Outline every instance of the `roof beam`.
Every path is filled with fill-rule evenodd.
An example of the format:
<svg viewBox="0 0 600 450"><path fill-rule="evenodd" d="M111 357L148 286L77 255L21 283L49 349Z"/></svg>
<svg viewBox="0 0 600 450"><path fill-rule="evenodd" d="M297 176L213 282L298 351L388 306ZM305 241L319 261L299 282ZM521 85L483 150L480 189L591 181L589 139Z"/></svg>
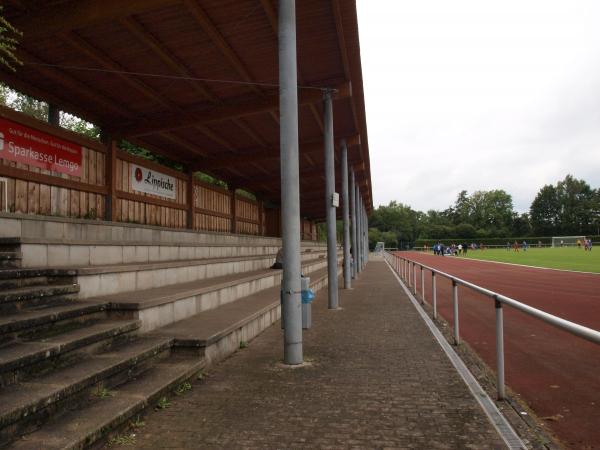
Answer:
<svg viewBox="0 0 600 450"><path fill-rule="evenodd" d="M241 59L214 24L204 10L201 8L196 0L185 0L185 5L201 28L208 36L213 44L228 61L244 82L251 83L255 81L246 66ZM253 130L236 118L232 120L250 137L255 140L257 137ZM263 94L263 92L256 84L249 84L248 88L258 95ZM280 123L278 117L270 110L270 114L276 123Z"/></svg>
<svg viewBox="0 0 600 450"><path fill-rule="evenodd" d="M21 93L23 93L42 101L56 105L60 105L63 111L67 112L97 125L102 126L105 119L98 115L72 103L70 99L68 100L55 92L51 93L38 87L30 85L18 77L6 71L2 71L0 75L0 79L10 87Z"/></svg>
<svg viewBox="0 0 600 450"><path fill-rule="evenodd" d="M237 154L205 159L201 163L208 168L214 169L221 168L225 168L259 162L274 159L279 159L280 155L280 146L272 146L264 148L240 150ZM299 144L299 153L301 157L310 155L319 154L324 151L324 144L322 140L306 141ZM354 135L346 138L348 148L360 144L360 136ZM336 136L337 141L342 138Z"/></svg>
<svg viewBox="0 0 600 450"><path fill-rule="evenodd" d="M195 0L186 0L183 2L193 17L221 53L234 68L237 73L242 77L243 81L251 83L254 81L247 68L235 52L212 22L208 16ZM249 85L250 89L257 93L261 93L261 90L255 85Z"/></svg>
<svg viewBox="0 0 600 450"><path fill-rule="evenodd" d="M118 134L125 136L140 136L206 124L277 110L279 106L279 99L277 95L263 97L240 100L222 104L202 111L192 111L179 113L172 115L165 115L152 119L145 120L112 130ZM305 89L300 92L298 100L299 106L317 102L322 100L322 91L318 89ZM351 95L350 83L345 83L337 87L336 98L344 98Z"/></svg>
<svg viewBox="0 0 600 450"><path fill-rule="evenodd" d="M274 159L279 159L280 155L280 147L268 147L270 148L253 149L242 151L238 154L221 157L203 159L202 164L211 169L222 168L227 168ZM323 143L308 143L304 144L300 144L300 155L304 155L308 153L318 153L323 152Z"/></svg>
<svg viewBox="0 0 600 450"><path fill-rule="evenodd" d="M249 189L258 188L266 188L271 191L278 191L280 184L280 175L278 174L270 177L250 180L246 178L235 179L231 180L233 184ZM304 184L309 183L314 184L314 181L323 180L323 186L319 189L324 192L324 186L325 168L323 164L321 164L314 167L308 167L301 169L299 173L301 186ZM336 184L339 184L340 177L339 166L336 169ZM355 163L359 160L353 159L348 161L349 165ZM301 187L301 196L304 191Z"/></svg>
<svg viewBox="0 0 600 450"><path fill-rule="evenodd" d="M94 23L113 20L181 3L181 0L79 0L74 2L67 2L34 9L19 17L12 18L12 23L15 27L23 32L23 42L33 42L46 37L50 37L58 33L79 29Z"/></svg>
<svg viewBox="0 0 600 450"><path fill-rule="evenodd" d="M132 113L126 108L119 107L115 101L106 97L98 92L93 88L75 78L61 70L43 65L46 61L42 61L31 54L26 52L19 47L18 54L25 64L26 68L33 69L42 74L46 77L52 79L60 85L63 85L76 92L83 98L87 98L98 106L111 111L119 116L132 117ZM28 65L27 62L34 63Z"/></svg>
<svg viewBox="0 0 600 450"><path fill-rule="evenodd" d="M164 50L161 43L149 32L145 28L132 18L123 18L119 22L141 42L145 45L166 65L172 70L182 76L193 78L194 76L188 68L174 57L173 54ZM216 96L205 87L203 82L189 80L189 84L198 94L212 102L216 102L218 100Z"/></svg>
<svg viewBox="0 0 600 450"><path fill-rule="evenodd" d="M94 47L76 34L72 32L65 35L65 40L77 50L95 61L103 68L115 71L118 77L131 87L136 90L142 95L151 99L163 107L171 109L179 109L169 101L165 99L152 88L141 81L133 78L131 76L124 73L125 69L98 49ZM206 152L176 137L166 133L162 133L164 137L197 155L206 155ZM214 137L207 133L208 137L214 140L216 136Z"/></svg>
<svg viewBox="0 0 600 450"><path fill-rule="evenodd" d="M145 28L132 18L123 18L119 22L141 42L145 45L166 65L172 70L184 77L194 78L194 74L182 63L175 58L172 54L164 50L161 43L149 32ZM189 84L193 90L203 98L208 100L212 103L217 103L218 99L206 86L204 82L189 80ZM232 149L231 144L219 136L207 127L203 126L196 126L195 128L212 140L217 143L228 149ZM206 154L206 152L201 153Z"/></svg>

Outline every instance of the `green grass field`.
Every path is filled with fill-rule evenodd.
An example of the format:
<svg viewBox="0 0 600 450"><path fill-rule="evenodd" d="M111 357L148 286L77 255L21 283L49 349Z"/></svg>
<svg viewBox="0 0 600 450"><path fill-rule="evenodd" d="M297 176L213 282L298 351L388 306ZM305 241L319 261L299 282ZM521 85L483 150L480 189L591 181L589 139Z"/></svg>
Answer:
<svg viewBox="0 0 600 450"><path fill-rule="evenodd" d="M529 248L525 253L522 249L517 253L512 250L508 251L504 249L487 249L483 251L469 251L466 258L503 262L531 266L560 269L600 273L600 248L594 248L592 252L587 252L582 249L571 247L565 247L563 248Z"/></svg>

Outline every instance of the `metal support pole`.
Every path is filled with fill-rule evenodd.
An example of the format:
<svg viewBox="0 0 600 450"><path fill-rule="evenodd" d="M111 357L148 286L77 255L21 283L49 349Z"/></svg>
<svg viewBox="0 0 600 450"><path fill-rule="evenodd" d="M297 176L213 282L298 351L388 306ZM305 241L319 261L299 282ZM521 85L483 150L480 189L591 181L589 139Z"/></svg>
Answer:
<svg viewBox="0 0 600 450"><path fill-rule="evenodd" d="M346 141L342 139L341 146L341 174L343 217L343 244L344 256L343 265L344 289L351 289L351 284L350 251L350 229L349 206L348 173L348 161L347 154L348 154Z"/></svg>
<svg viewBox="0 0 600 450"><path fill-rule="evenodd" d="M362 257L362 232L360 206L360 190L357 184L355 187L356 212L357 232L357 244L356 249L357 271L358 273L362 272L362 267L361 263Z"/></svg>
<svg viewBox="0 0 600 450"><path fill-rule="evenodd" d="M357 272L357 234L356 201L355 178L355 174L353 169L351 169L350 174L350 194L351 216L352 240L352 274L353 278L356 278Z"/></svg>
<svg viewBox="0 0 600 450"><path fill-rule="evenodd" d="M359 204L360 232L360 242L359 244L361 248L361 254L360 252L361 257L360 260L361 270L364 270L364 223L363 208L362 199L359 199Z"/></svg>
<svg viewBox="0 0 600 450"><path fill-rule="evenodd" d="M412 264L413 276L413 295L415 295L416 297L417 289L417 270L416 263L413 262Z"/></svg>
<svg viewBox="0 0 600 450"><path fill-rule="evenodd" d="M297 69L296 44L296 25L295 0L279 0L278 17L280 118L280 154L281 176L281 216L283 253L282 306L282 318L284 326L284 364L294 365L303 363L302 337L301 282L300 233L299 168Z"/></svg>
<svg viewBox="0 0 600 450"><path fill-rule="evenodd" d="M454 337L455 345L460 345L459 324L459 320L458 297L458 286L456 282L452 279L452 296L453 300L454 318Z"/></svg>
<svg viewBox="0 0 600 450"><path fill-rule="evenodd" d="M437 318L437 302L436 281L436 276L435 272L432 271L432 301L433 315L433 319L436 320Z"/></svg>
<svg viewBox="0 0 600 450"><path fill-rule="evenodd" d="M364 237L365 255L364 262L365 266L365 268L368 261L369 253L369 249L368 228L368 222L366 208L366 206L363 202L364 227L365 233Z"/></svg>
<svg viewBox="0 0 600 450"><path fill-rule="evenodd" d="M504 347L503 324L503 314L502 303L494 297L495 302L496 320L496 360L497 382L497 396L498 400L504 400L505 396L505 380L504 357Z"/></svg>
<svg viewBox="0 0 600 450"><path fill-rule="evenodd" d="M328 309L338 309L337 256L336 208L332 202L335 186L334 138L333 125L333 120L332 99L330 91L326 91L324 95L324 116L323 120L324 128L324 145L325 155L326 201L327 235L328 282Z"/></svg>
<svg viewBox="0 0 600 450"><path fill-rule="evenodd" d="M52 104L48 104L48 123L49 123L56 126L60 126L60 110L56 105Z"/></svg>
<svg viewBox="0 0 600 450"><path fill-rule="evenodd" d="M421 303L424 304L425 302L425 288L424 271L423 266L419 266L421 267L420 273L421 279L421 293L422 291L421 299Z"/></svg>
<svg viewBox="0 0 600 450"><path fill-rule="evenodd" d="M411 263L407 260L406 259L407 269L407 283L409 288L411 288L411 279L412 281L411 272Z"/></svg>
<svg viewBox="0 0 600 450"><path fill-rule="evenodd" d="M369 239L368 230L369 232L368 223L368 217L367 212L366 205L364 205L364 214L365 234L365 266L368 261L369 257L369 250L370 252L369 245Z"/></svg>

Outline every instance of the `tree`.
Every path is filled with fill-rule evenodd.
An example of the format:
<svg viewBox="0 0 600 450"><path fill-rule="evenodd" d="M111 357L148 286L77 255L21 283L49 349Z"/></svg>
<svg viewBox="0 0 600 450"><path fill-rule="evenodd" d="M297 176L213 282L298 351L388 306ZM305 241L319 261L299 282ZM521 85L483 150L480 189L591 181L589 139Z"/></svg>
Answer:
<svg viewBox="0 0 600 450"><path fill-rule="evenodd" d="M492 190L490 191L478 191L474 192L470 199L472 211L470 223L477 228L502 230L510 228L512 223L513 209L512 197L503 190Z"/></svg>
<svg viewBox="0 0 600 450"><path fill-rule="evenodd" d="M449 215L452 219L454 224L470 224L471 222L473 211L473 206L470 198L467 191L463 189L459 194L455 202L454 206L448 209L445 215Z"/></svg>
<svg viewBox="0 0 600 450"><path fill-rule="evenodd" d="M530 219L534 234L547 236L559 234L558 225L559 227L559 216L561 208L556 188L552 185L545 185L539 191L533 201L530 208Z"/></svg>
<svg viewBox="0 0 600 450"><path fill-rule="evenodd" d="M513 217L511 235L515 237L528 236L531 234L532 228L529 215L526 213L519 214L515 213Z"/></svg>
<svg viewBox="0 0 600 450"><path fill-rule="evenodd" d="M407 242L414 242L418 236L419 232L420 219L422 214L403 204L393 201L387 206L380 206L373 212L370 218L370 225L382 231L390 231L394 233L398 241Z"/></svg>
<svg viewBox="0 0 600 450"><path fill-rule="evenodd" d="M588 232L592 229L593 217L594 192L589 185L583 180L578 180L571 175L567 175L564 180L557 183L556 189L558 201L560 205L559 221L560 227L561 234L584 234Z"/></svg>
<svg viewBox="0 0 600 450"><path fill-rule="evenodd" d="M455 237L460 238L469 238L476 237L476 230L474 226L470 224L466 223L459 223L455 228Z"/></svg>

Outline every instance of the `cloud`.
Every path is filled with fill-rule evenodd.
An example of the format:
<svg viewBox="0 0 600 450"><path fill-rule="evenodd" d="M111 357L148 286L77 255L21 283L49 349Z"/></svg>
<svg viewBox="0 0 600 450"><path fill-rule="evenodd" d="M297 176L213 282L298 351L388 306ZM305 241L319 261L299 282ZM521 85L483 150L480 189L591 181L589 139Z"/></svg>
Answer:
<svg viewBox="0 0 600 450"><path fill-rule="evenodd" d="M600 52L600 1L510 1L498 2L425 0L416 2L358 0L358 7L374 197L376 206L396 200L420 210L447 208L461 190L504 189L511 194L518 211L526 211L538 190L545 184L554 183L569 173L586 180L594 187L600 187L600 65L597 56Z"/></svg>

